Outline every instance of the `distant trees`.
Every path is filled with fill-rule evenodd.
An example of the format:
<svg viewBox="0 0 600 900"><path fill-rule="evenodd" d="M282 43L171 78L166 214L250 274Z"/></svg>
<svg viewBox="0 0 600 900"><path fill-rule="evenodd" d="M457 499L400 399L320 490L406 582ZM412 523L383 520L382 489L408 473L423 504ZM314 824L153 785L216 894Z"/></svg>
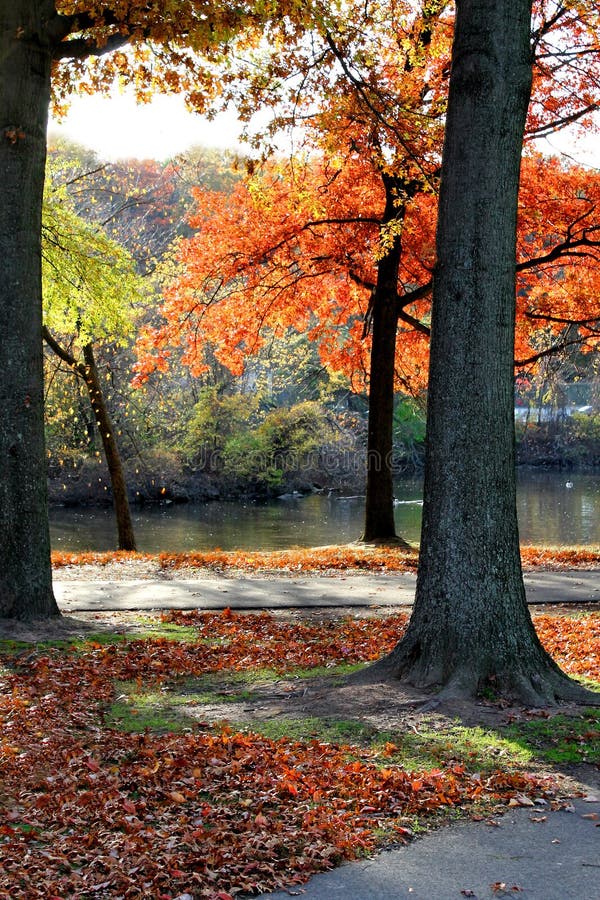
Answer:
<svg viewBox="0 0 600 900"><path fill-rule="evenodd" d="M198 373L202 368L202 347L209 346L235 373L261 344L260 328L303 328L318 344L322 359L332 370L344 370L358 383L369 384L370 412L365 539L394 540L392 465L393 388L418 389L425 384L435 217L452 15L447 3L419 7L409 4L350 6L341 23L333 11L319 20L312 44L291 39L273 53L233 64L225 94L249 115L252 103L279 103L271 131L298 125L307 154L257 170L236 188L231 206L212 192L196 192L197 212L189 222L198 232L180 251L184 272L168 290L163 310L167 323L141 339L140 378L157 366L167 367L168 346L182 343L185 361ZM525 161L519 249L521 319L516 361L521 368L534 365L541 351L539 338L527 349L531 336L545 326L557 336L559 323L550 324L551 308L561 292L559 265L573 272L586 265L586 279L597 279L596 178L580 170L566 171L533 155ZM596 102L585 77L595 71L593 15L542 3L536 10L533 39L536 56L533 100L528 119L529 138L567 121L587 120ZM573 292L569 321L578 320L578 340L589 341L597 316L590 290ZM578 178L588 181L589 203L584 206ZM573 50L565 55L558 46L569 34ZM367 22L378 22L373 32Z"/></svg>

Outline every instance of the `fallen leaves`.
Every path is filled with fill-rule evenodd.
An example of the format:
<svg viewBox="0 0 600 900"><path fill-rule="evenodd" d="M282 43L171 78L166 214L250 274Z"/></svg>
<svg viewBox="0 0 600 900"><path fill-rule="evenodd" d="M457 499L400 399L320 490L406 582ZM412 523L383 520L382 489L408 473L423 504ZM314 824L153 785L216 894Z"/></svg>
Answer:
<svg viewBox="0 0 600 900"><path fill-rule="evenodd" d="M223 551L219 549L207 551L191 551L184 553L163 553L159 555L132 553L123 551L78 553L54 551L52 555L53 568L70 566L93 565L105 566L113 563L126 563L131 560L140 560L154 563L164 570L196 568L220 571L275 572L285 573L358 570L363 571L396 572L416 571L418 560L418 550L350 545L341 545L319 548L296 548L280 551ZM551 569L596 568L600 563L600 547L551 548L521 547L523 566L528 569L542 568Z"/></svg>
<svg viewBox="0 0 600 900"><path fill-rule="evenodd" d="M267 614L243 615L227 609L223 614L173 611L163 616L166 621L195 626L197 640L179 643L159 638L89 645L68 651L45 650L5 656L0 701L0 763L4 777L0 805L0 844L3 860L0 895L12 898L110 896L171 898L186 896L214 898L301 882L310 874L375 848L382 835L406 841L406 816L427 815L443 807L463 807L480 798L500 798L512 805L531 806L532 781L524 775L499 772L490 776L474 775L457 764L427 772L408 773L392 763L395 745L389 741L379 753L313 741L271 740L256 734L212 733L196 726L184 735L124 734L103 725L104 712L114 700L114 682L126 680L158 684L178 676L267 667L281 671L373 659L392 647L401 635L408 617L399 614L382 619L309 622L283 621ZM545 615L534 618L539 634L560 664L600 679L599 640L600 616L593 614L580 619Z"/></svg>
<svg viewBox="0 0 600 900"><path fill-rule="evenodd" d="M571 675L584 676L600 682L600 613L593 613L584 617L545 615L535 615L533 619L536 630L544 647L562 668Z"/></svg>

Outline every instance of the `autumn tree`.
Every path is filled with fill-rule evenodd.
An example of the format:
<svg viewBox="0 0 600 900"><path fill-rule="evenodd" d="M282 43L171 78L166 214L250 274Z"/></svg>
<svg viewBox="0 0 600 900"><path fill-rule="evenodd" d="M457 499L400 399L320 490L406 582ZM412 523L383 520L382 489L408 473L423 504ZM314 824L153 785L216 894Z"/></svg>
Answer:
<svg viewBox="0 0 600 900"><path fill-rule="evenodd" d="M276 163L238 184L230 198L218 192L196 191L196 211L190 222L196 233L180 247L181 270L167 287L160 326L149 330L139 342L138 374L141 381L156 367L166 371L183 350L183 359L198 377L210 369L214 356L238 376L253 366L252 358L261 352L275 330L282 338L291 331L303 331L319 350L322 363L330 372L344 372L357 391L364 390L372 347L370 336L364 337L364 324L377 274L384 194L378 170L359 158L339 169L328 160L313 159ZM514 359L520 373L533 370L551 352L558 352L566 342L592 349L598 333L600 264L595 217L600 197L600 179L597 174L532 155L525 157L519 207L518 256L518 339ZM414 392L426 383L430 310L430 280L434 259L435 197L429 192L416 195L404 213L397 293L399 306L407 296L404 284L412 284L413 305L400 311L395 352L396 386Z"/></svg>
<svg viewBox="0 0 600 900"><path fill-rule="evenodd" d="M423 687L436 687L444 697L471 696L485 686L534 706L592 695L568 679L543 649L530 618L522 579L516 509L513 401L517 203L523 135L531 87L531 12L528 0L463 0L457 7L437 231L437 259L434 278L423 522L416 600L407 633L390 655L375 666L369 677L385 673Z"/></svg>
<svg viewBox="0 0 600 900"><path fill-rule="evenodd" d="M53 616L59 613L52 593L44 452L41 320L41 219L48 112L52 89L58 104L64 102L75 84L86 90L103 89L118 79L132 80L141 99L157 89L183 92L191 104L201 108L215 79L208 58L220 54L239 35L260 28L266 15L263 5L214 4L200 0L183 0L175 5L165 0L150 4L129 0L123 3L57 0L7 0L0 4L0 166L3 196L0 205L0 247L1 251L0 306L5 337L0 350L2 421L0 425L0 459L3 475L0 484L0 533L4 554L0 587L0 615L7 617ZM295 11L281 3L272 13L280 17Z"/></svg>
<svg viewBox="0 0 600 900"><path fill-rule="evenodd" d="M234 206L225 210L215 195L197 194L198 211L191 221L200 233L181 253L186 271L169 292L165 309L169 325L154 335L155 346L182 326L189 360L198 366L198 347L204 340L215 342L227 362L240 369L244 356L261 344L256 332L261 326L285 323L308 328L330 365L345 366L356 379L364 371L369 391L369 434L365 539L394 540L392 461L393 386L423 384L428 313L433 257L433 227L448 66L448 43L452 24L446 4L409 5L392 3L352 6L342 24L332 12L322 17L316 38L309 44L277 44L272 57L256 59L245 73L243 61L233 64L229 97L235 99L243 115L249 115L252 105L276 97L282 102L271 128L292 128L299 118L308 160L299 156L255 174L238 189ZM590 22L579 22L574 11L541 3L535 25L536 89L528 120L528 137L535 137L564 120L584 121L594 106L594 91L582 87L594 71ZM523 230L521 268L535 270L533 248L548 256L536 241L550 241L556 265L560 245L571 255L576 233L557 234L540 203L536 204L533 236ZM575 49L563 59L555 46L565 34L572 34ZM298 74L287 94L282 73L293 71ZM221 337L213 323L224 316ZM396 333L400 333L402 353L396 353ZM531 365L531 352L518 361ZM158 365L167 365L159 349ZM141 365L142 374L148 371L147 358ZM533 178L529 191L540 188Z"/></svg>

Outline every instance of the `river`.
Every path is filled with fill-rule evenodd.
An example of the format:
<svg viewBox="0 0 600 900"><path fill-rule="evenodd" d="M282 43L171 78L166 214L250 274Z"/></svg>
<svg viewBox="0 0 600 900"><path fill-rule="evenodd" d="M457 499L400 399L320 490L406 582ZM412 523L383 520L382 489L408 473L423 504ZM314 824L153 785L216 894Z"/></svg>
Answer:
<svg viewBox="0 0 600 900"><path fill-rule="evenodd" d="M212 549L282 549L292 546L314 546L350 542L360 536L363 521L364 499L337 496L312 495L290 499L280 499L264 503L219 501L198 505L186 504L132 510L139 550L145 552L171 552ZM519 473L518 490L518 512L522 544L555 545L600 544L600 474L571 474L528 471ZM111 509L72 509L55 507L50 510L52 549L74 551L115 549L116 531ZM398 534L411 542L418 542L420 533L422 481L414 479L397 481L395 514Z"/></svg>

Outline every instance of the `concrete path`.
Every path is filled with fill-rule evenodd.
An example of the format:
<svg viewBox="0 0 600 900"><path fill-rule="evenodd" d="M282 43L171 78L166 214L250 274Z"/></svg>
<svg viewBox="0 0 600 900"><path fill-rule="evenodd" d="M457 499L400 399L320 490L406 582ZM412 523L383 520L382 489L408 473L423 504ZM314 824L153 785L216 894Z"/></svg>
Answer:
<svg viewBox="0 0 600 900"><path fill-rule="evenodd" d="M104 581L62 580L58 577L54 582L55 595L61 609L68 612L109 610L190 609L222 609L229 606L239 609L263 609L349 607L394 607L410 605L414 601L415 576L411 574L349 573L329 576L307 575L302 577L278 576L267 577L218 575L202 576L192 580L176 577L151 580ZM600 571L576 571L527 573L525 579L528 601L533 604L570 602L577 603L600 603Z"/></svg>
<svg viewBox="0 0 600 900"><path fill-rule="evenodd" d="M289 900L290 894L298 894L306 900L449 900L521 897L525 900L600 900L600 796L595 792L588 795L597 801L571 800L565 810L551 811L541 808L517 808L496 819L497 827L479 823L459 824L439 830L398 849L384 852L375 858L351 863L312 878L305 886L263 895L274 900Z"/></svg>

